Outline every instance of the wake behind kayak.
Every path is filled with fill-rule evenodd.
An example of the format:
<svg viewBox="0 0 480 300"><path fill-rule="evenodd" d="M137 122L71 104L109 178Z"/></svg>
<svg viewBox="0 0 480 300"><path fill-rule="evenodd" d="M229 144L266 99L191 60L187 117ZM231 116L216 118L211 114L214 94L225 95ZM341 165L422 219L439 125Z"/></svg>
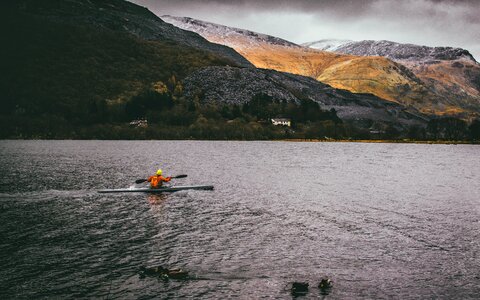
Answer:
<svg viewBox="0 0 480 300"><path fill-rule="evenodd" d="M126 193L130 192L153 193L157 193L174 192L184 190L212 190L215 188L211 185L197 185L195 186L176 186L156 188L157 189L149 188L134 188L112 189L108 189L98 190L98 193Z"/></svg>

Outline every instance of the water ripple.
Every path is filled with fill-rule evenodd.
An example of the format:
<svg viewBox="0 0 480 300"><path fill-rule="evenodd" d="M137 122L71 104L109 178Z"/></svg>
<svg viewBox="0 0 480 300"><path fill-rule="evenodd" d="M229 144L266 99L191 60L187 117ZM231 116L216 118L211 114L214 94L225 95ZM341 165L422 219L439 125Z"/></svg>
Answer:
<svg viewBox="0 0 480 300"><path fill-rule="evenodd" d="M478 147L457 145L454 152L446 146L386 144L248 142L151 141L3 141L0 148L0 219L0 298L112 298L130 299L191 298L289 299L288 283L307 280L314 287L322 276L328 276L336 282L330 297L340 299L407 298L442 298L473 299L479 294L480 210L480 163ZM167 195L117 194L110 195L98 194L96 190L109 187L126 187L160 166L171 174L189 174L187 178L176 180L175 184L214 184L215 191L184 191ZM188 270L191 276L187 281L166 281L153 277L140 278L138 270L142 266L161 265ZM320 298L319 290L313 287L307 298ZM35 170L36 176L30 176L30 170Z"/></svg>

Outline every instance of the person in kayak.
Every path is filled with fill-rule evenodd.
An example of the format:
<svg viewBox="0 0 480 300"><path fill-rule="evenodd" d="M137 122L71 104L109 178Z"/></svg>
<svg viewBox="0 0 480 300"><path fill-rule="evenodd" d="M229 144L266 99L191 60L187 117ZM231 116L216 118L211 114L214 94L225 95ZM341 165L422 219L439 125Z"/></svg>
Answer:
<svg viewBox="0 0 480 300"><path fill-rule="evenodd" d="M147 180L150 184L151 188L155 189L158 188L162 187L164 181L165 182L169 182L171 179L171 177L166 177L166 178L162 176L162 170L160 169L158 169L155 175L150 176Z"/></svg>

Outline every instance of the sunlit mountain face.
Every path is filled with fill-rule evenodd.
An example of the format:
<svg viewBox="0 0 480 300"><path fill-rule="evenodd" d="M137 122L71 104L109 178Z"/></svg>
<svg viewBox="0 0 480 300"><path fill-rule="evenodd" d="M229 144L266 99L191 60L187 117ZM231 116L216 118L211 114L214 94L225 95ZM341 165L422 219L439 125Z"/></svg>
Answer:
<svg viewBox="0 0 480 300"><path fill-rule="evenodd" d="M316 49L330 51L335 53L366 56L373 56L386 57L408 68L432 90L438 95L442 95L450 101L451 112L454 113L458 107L475 109L479 102L480 92L480 65L468 51L460 48L446 47L431 47L408 44L404 44L387 41L363 41L357 42L349 41L327 40L322 40L317 42L305 43L304 46L308 46Z"/></svg>
<svg viewBox="0 0 480 300"><path fill-rule="evenodd" d="M196 32L211 42L222 44L233 48L257 67L277 70L311 77L337 88L345 89L357 93L370 93L387 100L414 107L425 113L440 115L456 115L469 116L480 112L479 65L468 52L462 49L438 48L434 54L431 49L414 45L395 44L396 55L388 55L393 45L386 43L376 45L377 50L374 54L365 50L369 49L365 44L339 40L315 42L304 45L300 45L272 36L183 17L161 16L163 20L183 29ZM413 51L408 58L404 56Z"/></svg>

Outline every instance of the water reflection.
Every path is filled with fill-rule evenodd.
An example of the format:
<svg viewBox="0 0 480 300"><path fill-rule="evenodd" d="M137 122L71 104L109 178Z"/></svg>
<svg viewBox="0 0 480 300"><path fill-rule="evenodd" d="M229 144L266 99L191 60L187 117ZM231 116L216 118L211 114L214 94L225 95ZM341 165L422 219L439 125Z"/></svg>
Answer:
<svg viewBox="0 0 480 300"><path fill-rule="evenodd" d="M168 196L169 195L161 194L149 194L147 198L149 203L152 205L162 205L167 200Z"/></svg>

